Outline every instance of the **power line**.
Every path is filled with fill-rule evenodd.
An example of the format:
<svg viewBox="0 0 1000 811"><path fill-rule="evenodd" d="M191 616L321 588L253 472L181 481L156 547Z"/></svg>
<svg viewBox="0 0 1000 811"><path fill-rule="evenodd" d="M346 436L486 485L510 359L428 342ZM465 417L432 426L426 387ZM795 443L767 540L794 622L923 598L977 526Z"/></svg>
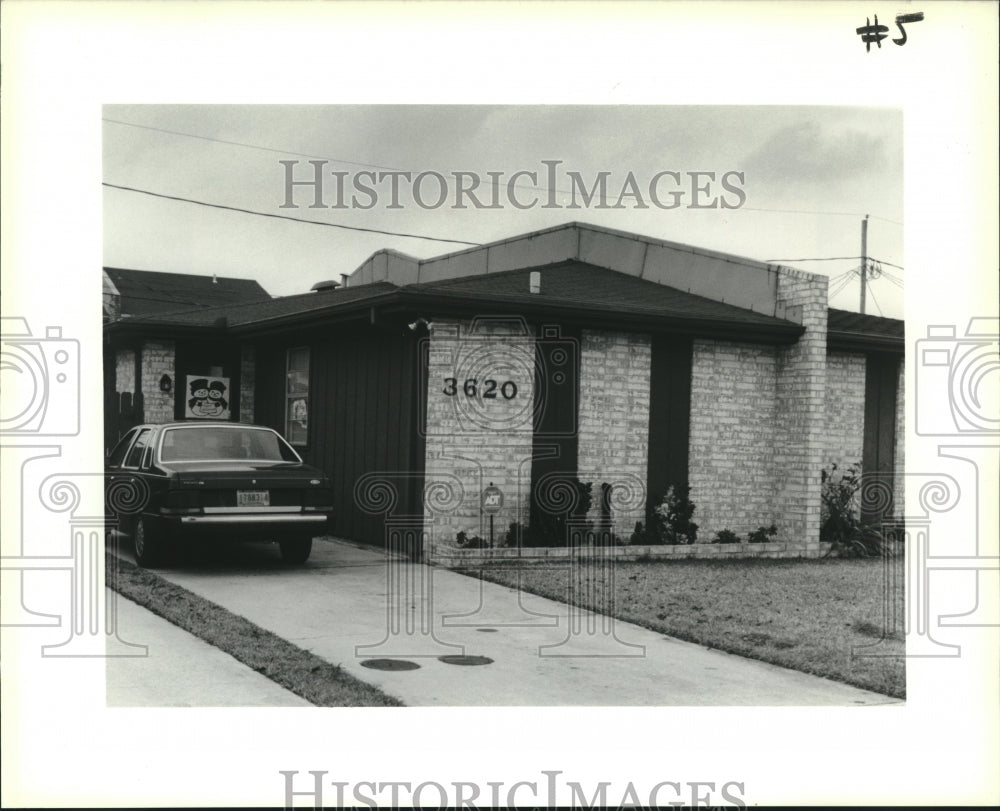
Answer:
<svg viewBox="0 0 1000 811"><path fill-rule="evenodd" d="M819 261L836 261L859 260L864 257L859 256L844 256L840 257L831 257L791 258L768 259L763 261L769 263L792 262ZM905 270L902 266L883 260L869 256L868 261L890 266L896 268L901 271Z"/></svg>
<svg viewBox="0 0 1000 811"><path fill-rule="evenodd" d="M231 206L213 203L159 193L142 189L103 182L103 186L116 189L143 194L159 198L188 203L212 208L301 223L336 228L353 231L458 244L478 247L481 243L398 232L304 219L266 212L257 211Z"/></svg>
<svg viewBox="0 0 1000 811"><path fill-rule="evenodd" d="M871 284L868 284L867 286L872 298L872 300L875 304L879 312L880 316L884 315L879 304L878 303L876 298Z"/></svg>
<svg viewBox="0 0 1000 811"><path fill-rule="evenodd" d="M845 290L850 284L852 280L852 277L847 277L840 283L836 289L829 292L828 297L830 299L834 298Z"/></svg>
<svg viewBox="0 0 1000 811"><path fill-rule="evenodd" d="M881 264L888 265L892 267L896 268L901 271L905 270L902 266L889 262L885 260L877 259L873 259L873 261L877 261Z"/></svg>
<svg viewBox="0 0 1000 811"><path fill-rule="evenodd" d="M828 284L832 286L837 283L844 278L854 273L854 268L843 272L833 277L829 277Z"/></svg>
<svg viewBox="0 0 1000 811"><path fill-rule="evenodd" d="M217 143L253 149L280 154L291 155L313 159L319 159L369 168L375 168L390 171L406 171L398 168L336 158L320 155L275 148L219 138L129 122L107 118L101 118L105 122L142 129Z"/></svg>
<svg viewBox="0 0 1000 811"><path fill-rule="evenodd" d="M770 263L773 262L792 262L815 261L829 261L852 260L860 259L863 257L857 256L843 256L841 257L828 257L806 258L788 259L790 258L778 259L768 259L763 261Z"/></svg>

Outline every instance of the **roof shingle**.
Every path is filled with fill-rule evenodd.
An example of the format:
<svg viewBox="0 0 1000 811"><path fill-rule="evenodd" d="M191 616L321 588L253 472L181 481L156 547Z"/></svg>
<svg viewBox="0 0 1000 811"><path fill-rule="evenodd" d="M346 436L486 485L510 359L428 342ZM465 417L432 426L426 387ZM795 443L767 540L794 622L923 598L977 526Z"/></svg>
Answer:
<svg viewBox="0 0 1000 811"><path fill-rule="evenodd" d="M205 276L115 268L104 268L105 272L121 296L121 314L127 316L138 316L176 311L184 309L209 307L270 299L269 293L255 280Z"/></svg>

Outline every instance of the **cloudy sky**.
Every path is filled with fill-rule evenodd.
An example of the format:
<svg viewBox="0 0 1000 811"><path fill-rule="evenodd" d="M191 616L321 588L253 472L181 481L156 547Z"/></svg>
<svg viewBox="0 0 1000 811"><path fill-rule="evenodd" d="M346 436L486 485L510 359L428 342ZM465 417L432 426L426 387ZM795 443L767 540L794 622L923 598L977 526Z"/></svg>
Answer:
<svg viewBox="0 0 1000 811"><path fill-rule="evenodd" d="M265 213L367 229L481 243L577 220L762 260L842 259L785 263L831 276L832 306L858 309L858 279L845 274L859 265L861 220L869 214L868 251L891 275L874 281L867 311L902 317L903 238L902 167L902 114L895 109L831 107L535 106L321 106L107 105L103 112L103 177L104 183ZM312 225L212 208L111 188L104 188L104 262L106 266L254 278L275 296L307 291L315 282L351 272L372 253L386 246L423 259L462 248L460 244ZM446 203L435 207L439 184L432 178L420 186L425 207L418 205L407 181L400 179L399 207L391 208L390 181L372 182L379 199L371 208L371 196L350 193L358 172L439 172L449 181ZM336 203L334 172L346 172L346 208L314 208L310 189L294 189L295 209L285 208L285 161L295 161L295 179L312 178L311 160L325 160L324 205ZM455 172L470 172L483 181L477 193L484 203L490 203L489 172L502 172L499 207L455 209ZM570 210L573 171L590 187L605 173L610 207L615 204L631 172L641 199L626 195L617 209L592 203ZM527 174L516 179L518 201L539 203L526 211L516 208L506 195L507 182L518 171L538 173L537 187ZM648 196L651 180L661 172L678 172L681 183L664 174L656 187L662 204L678 199L677 208L659 208ZM691 209L714 198L739 208ZM548 182L544 161L558 161L555 187ZM695 181L707 190L696 198L691 188L693 172L712 172ZM744 198L722 188L721 178L731 171L730 184L741 188ZM552 191L556 206L543 209Z"/></svg>

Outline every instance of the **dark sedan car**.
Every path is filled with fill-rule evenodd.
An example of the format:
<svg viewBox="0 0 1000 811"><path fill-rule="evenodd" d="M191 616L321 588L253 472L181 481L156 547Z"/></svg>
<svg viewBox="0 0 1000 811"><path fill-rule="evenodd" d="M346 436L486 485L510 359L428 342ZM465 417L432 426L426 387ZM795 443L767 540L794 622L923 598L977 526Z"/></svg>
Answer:
<svg viewBox="0 0 1000 811"><path fill-rule="evenodd" d="M117 490L119 502L130 502L126 508L114 510L123 529L131 535L137 562L144 567L160 563L172 540L181 537L204 541L227 539L278 541L283 558L290 563L303 563L310 555L313 536L324 534L333 510L333 495L327 475L303 462L294 449L275 431L267 427L223 422L191 422L136 426L123 437L107 457L106 474L109 491ZM128 490L131 496L121 499L122 490Z"/></svg>

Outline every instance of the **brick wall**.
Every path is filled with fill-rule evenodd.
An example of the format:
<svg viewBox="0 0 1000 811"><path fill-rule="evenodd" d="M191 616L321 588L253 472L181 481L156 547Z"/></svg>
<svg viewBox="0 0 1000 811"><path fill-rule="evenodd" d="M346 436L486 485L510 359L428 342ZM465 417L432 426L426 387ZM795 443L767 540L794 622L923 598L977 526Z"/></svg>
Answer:
<svg viewBox="0 0 1000 811"><path fill-rule="evenodd" d="M698 340L693 344L690 441L689 446L689 482L696 511L692 519L699 525L698 542L710 542L718 530L729 529L742 535L758 527L784 523L774 506L775 487L774 474L777 366L777 351L774 347L744 345L727 342Z"/></svg>
<svg viewBox="0 0 1000 811"><path fill-rule="evenodd" d="M807 330L793 346L779 348L777 356L777 397L775 459L775 512L780 517L778 538L803 545L803 553L810 555L819 555L819 529L821 494L821 473L825 448L824 417L827 390L826 360L828 302L828 279L781 267L778 276L778 298Z"/></svg>
<svg viewBox="0 0 1000 811"><path fill-rule="evenodd" d="M149 423L171 422L174 418L174 392L166 393L160 390L159 381L164 373L170 376L174 386L178 385L175 373L175 347L173 341L148 341L143 343L141 353L141 378L140 385L144 400L144 420Z"/></svg>
<svg viewBox="0 0 1000 811"><path fill-rule="evenodd" d="M457 479L461 491L457 500L441 498L447 509L426 511L427 541L433 546L452 545L459 531L488 538L489 518L481 512L481 492L491 482L504 492L504 508L493 519L498 544L512 521L527 521L530 493L533 428L535 348L533 332L514 319L476 321L474 333L469 321L437 320L431 325L428 350L425 455L426 486L431 489L437 482L449 489ZM483 398L487 378L498 382L494 398ZM516 395L504 398L501 386L509 381L516 385ZM465 381L475 379L476 395L465 395ZM455 395L444 394L445 388L454 388Z"/></svg>
<svg viewBox="0 0 1000 811"><path fill-rule="evenodd" d="M117 349L115 357L115 391L119 393L127 392L135 394L135 350L131 349Z"/></svg>
<svg viewBox="0 0 1000 811"><path fill-rule="evenodd" d="M578 420L578 474L581 481L593 483L593 506L589 517L596 521L600 514L601 483L606 482L614 487L612 498L614 531L628 539L636 522L644 519L649 428L651 340L649 335L584 330L581 337L580 358L580 386Z"/></svg>
<svg viewBox="0 0 1000 811"><path fill-rule="evenodd" d="M864 433L866 366L866 355L857 353L831 352L827 354L827 383L824 426L824 447L823 468L835 463L842 471L850 465L862 462Z"/></svg>
<svg viewBox="0 0 1000 811"><path fill-rule="evenodd" d="M241 346L240 372L239 411L241 423L254 423L254 397L256 357L255 348L251 345Z"/></svg>

